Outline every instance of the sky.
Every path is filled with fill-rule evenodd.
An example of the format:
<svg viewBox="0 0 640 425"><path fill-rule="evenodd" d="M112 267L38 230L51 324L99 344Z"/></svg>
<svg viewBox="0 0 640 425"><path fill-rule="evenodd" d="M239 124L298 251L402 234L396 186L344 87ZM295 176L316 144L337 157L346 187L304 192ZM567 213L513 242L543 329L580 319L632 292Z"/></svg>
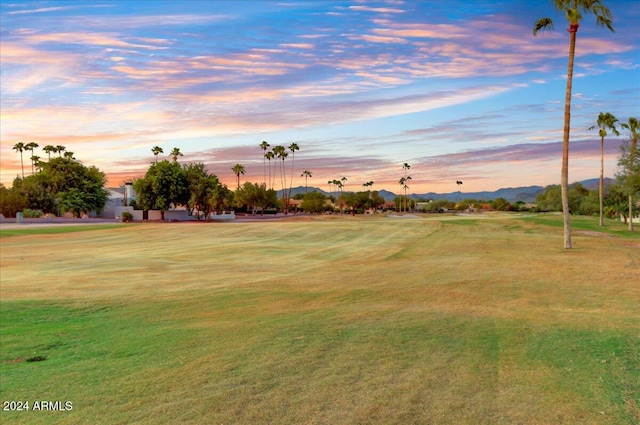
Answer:
<svg viewBox="0 0 640 425"><path fill-rule="evenodd" d="M175 146L183 153L180 162L202 162L225 183L235 189L234 164L246 167L241 181L264 182L265 168L261 142L288 147L294 141L300 148L284 162L293 169L293 186L304 185L303 170L313 173L307 184L329 190L328 181L346 177L345 190L363 190L363 182L374 181L373 189L402 193L403 164L409 164L409 193L454 192L462 180L462 192L559 183L569 36L566 19L549 0L521 0L255 1L189 0L6 1L0 3L0 181L7 187L20 172L20 155L11 148L19 142L40 144L34 153L45 160L44 145L62 145L85 165L95 165L106 174L111 188L143 175L154 159L151 148L161 146L164 159ZM613 16L614 33L595 25L594 15L585 15L578 32L573 83L569 181L578 181L600 176L600 141L597 130L588 131L601 112L610 112L623 122L640 115L640 3L636 0L605 0ZM613 178L623 136L605 138L605 175ZM552 17L555 31L532 35L533 23L539 18ZM31 174L30 152L24 152L25 175Z"/></svg>

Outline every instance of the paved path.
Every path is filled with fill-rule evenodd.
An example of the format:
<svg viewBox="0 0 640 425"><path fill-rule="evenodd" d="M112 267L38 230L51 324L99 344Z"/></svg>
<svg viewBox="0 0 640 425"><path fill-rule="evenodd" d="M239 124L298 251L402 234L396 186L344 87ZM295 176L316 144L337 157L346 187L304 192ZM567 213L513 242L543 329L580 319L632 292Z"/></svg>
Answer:
<svg viewBox="0 0 640 425"><path fill-rule="evenodd" d="M0 220L0 229L19 229L39 227L71 226L86 225L117 224L121 223L121 220L111 219L66 219L62 218L48 219L23 219L23 223L16 223L16 219L8 219L4 218Z"/></svg>

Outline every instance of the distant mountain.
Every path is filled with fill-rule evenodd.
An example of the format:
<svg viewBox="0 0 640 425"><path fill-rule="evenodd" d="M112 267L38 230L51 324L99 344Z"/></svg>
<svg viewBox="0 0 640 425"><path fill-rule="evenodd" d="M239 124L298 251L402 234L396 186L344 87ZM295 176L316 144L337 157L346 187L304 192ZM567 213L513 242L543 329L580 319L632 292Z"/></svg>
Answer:
<svg viewBox="0 0 640 425"><path fill-rule="evenodd" d="M464 199L473 199L490 201L499 198L503 198L512 203L519 202L535 202L538 194L544 192L545 188L541 186L524 186L526 187L502 188L495 191L463 192L437 193L432 192L421 194L410 194L411 199L422 199L429 200L444 199L452 201L456 201ZM581 184L586 188L590 190L594 190L598 189L599 183L599 178L575 182ZM383 189L378 191L379 195L387 201L391 201L400 195ZM300 194L305 194L305 186L300 186L292 188L291 195ZM326 196L330 195L328 192L316 187L308 187L307 192L318 191ZM605 178L605 185L614 184L616 180L609 178ZM281 196L281 191L278 191L278 196ZM335 192L330 193L335 196Z"/></svg>
<svg viewBox="0 0 640 425"><path fill-rule="evenodd" d="M454 201L465 199L473 199L490 201L499 198L503 198L510 202L535 202L536 196L544 191L544 187L540 186L526 186L528 187L502 188L495 191L467 192L455 192L440 194L435 193L417 194L413 194L411 198L434 199L444 199Z"/></svg>
<svg viewBox="0 0 640 425"><path fill-rule="evenodd" d="M599 187L599 178L596 178L592 179L584 180L580 182L579 183L587 189L590 190L597 190ZM611 178L604 178L604 186L614 185L616 182L616 180Z"/></svg>

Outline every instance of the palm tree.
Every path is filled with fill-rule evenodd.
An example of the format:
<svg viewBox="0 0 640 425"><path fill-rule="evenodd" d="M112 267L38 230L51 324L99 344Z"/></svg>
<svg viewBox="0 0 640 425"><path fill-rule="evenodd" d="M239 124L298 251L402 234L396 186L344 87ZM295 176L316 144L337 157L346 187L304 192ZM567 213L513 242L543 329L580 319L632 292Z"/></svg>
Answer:
<svg viewBox="0 0 640 425"><path fill-rule="evenodd" d="M406 179L404 176L400 178L399 183L404 189ZM400 212L404 211L403 210L403 203L401 199L400 204Z"/></svg>
<svg viewBox="0 0 640 425"><path fill-rule="evenodd" d="M55 152L59 153L59 157L61 157L63 152L66 150L66 147L62 145L58 145L56 146L56 150Z"/></svg>
<svg viewBox="0 0 640 425"><path fill-rule="evenodd" d="M402 167L404 171L404 177L405 181L411 177L407 178L407 172L411 167L408 163L404 163ZM407 206L406 192L406 188L405 190L405 197L404 201L405 207L405 211L407 211L406 204Z"/></svg>
<svg viewBox="0 0 640 425"><path fill-rule="evenodd" d="M616 123L618 122L617 118L608 112L604 113L600 112L596 124L599 128L599 134L601 138L601 153L600 170L599 193L599 226L604 226L603 200L604 184L604 139L607 134L607 129L611 130L612 134L619 135L619 132L616 127ZM591 126L588 130L592 130L597 126Z"/></svg>
<svg viewBox="0 0 640 425"><path fill-rule="evenodd" d="M278 145L273 148L274 156L282 160L280 167L281 186L282 190L283 206L283 212L288 213L288 208L286 196L286 189L285 191L286 184L285 169L284 162L288 154L283 146Z"/></svg>
<svg viewBox="0 0 640 425"><path fill-rule="evenodd" d="M340 186L341 188L345 188L346 187L346 183L348 179L346 177L342 177L340 180L341 184Z"/></svg>
<svg viewBox="0 0 640 425"><path fill-rule="evenodd" d="M22 174L22 179L24 179L24 171L23 160L23 156L22 154L25 149L25 144L22 142L17 142L13 147L13 148L15 151L20 153L21 162Z"/></svg>
<svg viewBox="0 0 640 425"><path fill-rule="evenodd" d="M48 145L43 148L43 151L48 154L48 158L50 162L51 159L51 152L57 152L57 148L55 146L51 145Z"/></svg>
<svg viewBox="0 0 640 425"><path fill-rule="evenodd" d="M405 169L405 178L406 176L407 172L411 167L408 163L404 163L403 166L404 171Z"/></svg>
<svg viewBox="0 0 640 425"><path fill-rule="evenodd" d="M374 183L373 181L370 181L362 184L363 187L367 188L368 193L369 195L370 205L372 208L372 195L371 188Z"/></svg>
<svg viewBox="0 0 640 425"><path fill-rule="evenodd" d="M269 188L272 189L273 189L273 184L271 176L271 164L270 166L271 159L275 158L275 155L273 151L267 151L264 156L269 162Z"/></svg>
<svg viewBox="0 0 640 425"><path fill-rule="evenodd" d="M636 118L630 117L627 123L621 123L622 127L626 129L630 132L631 140L631 148L629 152L628 176L627 176L629 183L628 206L629 212L628 230L632 232L633 230L633 202L634 192L639 189L635 186L634 170L635 164L634 165L637 146L637 142L640 131L640 121Z"/></svg>
<svg viewBox="0 0 640 425"><path fill-rule="evenodd" d="M458 180L457 179L456 183L458 187L459 196L458 197L460 201L461 198L461 194L460 187L463 183L462 181Z"/></svg>
<svg viewBox="0 0 640 425"><path fill-rule="evenodd" d="M181 153L179 148L175 147L174 147L171 152L170 155L173 159L173 163L177 163L177 160L178 156L183 156L183 154Z"/></svg>
<svg viewBox="0 0 640 425"><path fill-rule="evenodd" d="M40 157L35 155L34 155L30 158L32 162L32 164L35 164L37 170L40 171Z"/></svg>
<svg viewBox="0 0 640 425"><path fill-rule="evenodd" d="M263 154L263 181L265 184L266 186L266 152L264 156ZM268 142L264 141L262 141L259 146L265 153L270 145Z"/></svg>
<svg viewBox="0 0 640 425"><path fill-rule="evenodd" d="M289 145L289 149L292 153L292 160L291 177L289 185L289 190L287 198L287 200L290 199L291 195L292 186L293 180L293 176L295 160L295 151L299 150L299 147L297 143L294 142Z"/></svg>
<svg viewBox="0 0 640 425"><path fill-rule="evenodd" d="M409 187L406 183L412 179L411 176L406 176L404 179L404 186L403 184L404 191L405 211L406 213L408 210L408 200L407 191Z"/></svg>
<svg viewBox="0 0 640 425"><path fill-rule="evenodd" d="M151 150L155 157L155 163L157 164L159 154L164 153L163 148L162 148L158 146L154 146Z"/></svg>
<svg viewBox="0 0 640 425"><path fill-rule="evenodd" d="M336 189L336 196L338 191L342 192L343 184L341 180L335 179L332 181Z"/></svg>
<svg viewBox="0 0 640 425"><path fill-rule="evenodd" d="M307 192L307 179L311 177L312 177L312 173L310 171L306 170L304 170L302 174L300 176L305 178L305 195Z"/></svg>
<svg viewBox="0 0 640 425"><path fill-rule="evenodd" d="M39 146L38 144L34 142L31 142L24 146L25 151L26 150L30 150L32 154L32 158L34 157L33 153L34 149L38 147ZM32 160L32 174L34 174L34 164L33 159Z"/></svg>
<svg viewBox="0 0 640 425"><path fill-rule="evenodd" d="M241 173L243 176L245 173L245 168L244 166L240 164L236 164L232 169L237 178L237 188L240 189L240 177Z"/></svg>
<svg viewBox="0 0 640 425"><path fill-rule="evenodd" d="M73 157L74 153L75 152L68 151L64 153L64 157L70 160L76 159Z"/></svg>
<svg viewBox="0 0 640 425"><path fill-rule="evenodd" d="M558 10L564 11L569 24L568 30L570 34L567 82L565 96L563 145L563 154L561 170L561 190L564 230L564 248L568 249L572 248L569 217L568 178L568 165L569 145L572 82L576 41L576 36L582 16L581 11L585 13L593 13L596 17L596 26L604 26L613 32L612 21L612 16L608 8L603 5L601 0L555 0L555 5ZM533 34L535 37L540 30L552 30L554 22L549 18L541 18L534 25Z"/></svg>
<svg viewBox="0 0 640 425"><path fill-rule="evenodd" d="M341 198L342 198L343 188L344 186L343 181L334 178L333 183L336 188L336 193L337 201L341 201L339 203L340 213L342 214L343 210L343 206ZM338 191L340 192L340 196L338 196Z"/></svg>

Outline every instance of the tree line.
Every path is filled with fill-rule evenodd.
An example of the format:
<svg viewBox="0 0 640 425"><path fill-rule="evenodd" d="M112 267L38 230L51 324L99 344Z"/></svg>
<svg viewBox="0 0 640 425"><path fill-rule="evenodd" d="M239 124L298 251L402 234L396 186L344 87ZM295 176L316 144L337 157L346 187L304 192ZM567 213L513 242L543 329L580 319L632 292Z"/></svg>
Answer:
<svg viewBox="0 0 640 425"><path fill-rule="evenodd" d="M15 151L20 152L22 165L22 151L31 150L32 171L31 175L24 177L24 165L22 169L22 175L15 178L10 189L0 185L0 211L4 216L13 217L19 212L24 212L29 216L39 216L45 214L61 215L67 212L71 212L77 217L88 214L92 211L99 212L103 209L107 201L108 193L105 188L106 180L106 175L95 166L87 167L73 157L73 152L69 152L62 146L46 146L42 149L49 154L48 160L44 161L38 156L33 154L33 150L38 147L37 143L32 142L27 144L19 143L14 146ZM59 153L58 157L51 158L51 153Z"/></svg>

